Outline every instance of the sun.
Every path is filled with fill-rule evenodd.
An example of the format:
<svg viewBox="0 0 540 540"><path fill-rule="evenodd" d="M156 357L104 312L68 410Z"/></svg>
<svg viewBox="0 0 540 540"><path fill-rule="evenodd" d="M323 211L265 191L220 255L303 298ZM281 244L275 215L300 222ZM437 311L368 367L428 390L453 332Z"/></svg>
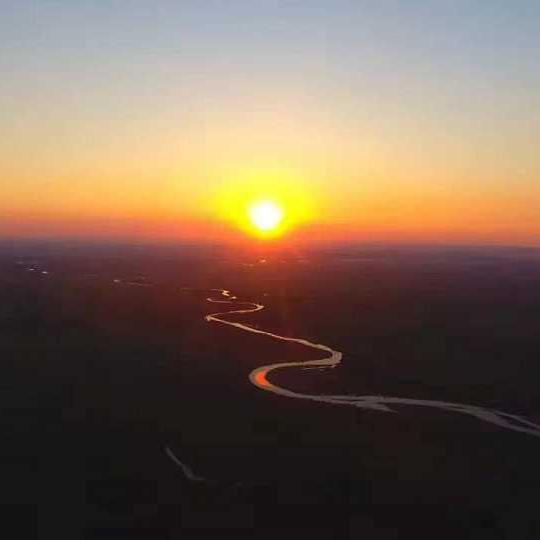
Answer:
<svg viewBox="0 0 540 540"><path fill-rule="evenodd" d="M317 214L312 185L306 181L300 173L286 169L260 166L262 167L237 168L218 172L222 179L214 185L212 197L216 212L216 216L226 227L230 225L247 235L258 240L286 242L286 238L296 230L313 220Z"/></svg>
<svg viewBox="0 0 540 540"><path fill-rule="evenodd" d="M249 218L253 226L262 233L271 233L277 231L284 217L284 212L281 206L275 202L270 200L263 200L254 203L249 206L248 211Z"/></svg>

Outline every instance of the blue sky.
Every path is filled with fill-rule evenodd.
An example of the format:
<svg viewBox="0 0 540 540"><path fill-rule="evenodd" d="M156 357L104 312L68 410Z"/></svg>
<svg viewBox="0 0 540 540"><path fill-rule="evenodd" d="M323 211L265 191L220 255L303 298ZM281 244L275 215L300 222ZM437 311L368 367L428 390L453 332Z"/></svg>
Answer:
<svg viewBox="0 0 540 540"><path fill-rule="evenodd" d="M72 187L84 199L92 185L107 198L105 183L135 174L126 161L135 154L139 171L154 167L162 177L182 168L191 179L177 180L179 184L210 176L195 161L224 162L224 154L255 156L253 160L296 165L310 154L321 159L312 168L341 185L342 204L357 195L358 178L375 177L387 188L392 183L413 193L438 182L443 193L469 186L472 198L499 201L508 192L515 217L522 200L538 198L540 103L540 1L413 1L309 0L301 1L242 0L122 1L3 1L0 22L0 105L2 174L26 189L14 189L11 198L4 194L4 205L21 206L36 191L51 187L64 195L70 175L79 178ZM135 177L144 194L159 180L148 173ZM310 146L308 133L316 133L321 146ZM107 163L107 170L89 170L91 163ZM395 159L404 164L400 172L388 165ZM378 189L367 187L362 196L369 198ZM233 148L231 140L246 141Z"/></svg>

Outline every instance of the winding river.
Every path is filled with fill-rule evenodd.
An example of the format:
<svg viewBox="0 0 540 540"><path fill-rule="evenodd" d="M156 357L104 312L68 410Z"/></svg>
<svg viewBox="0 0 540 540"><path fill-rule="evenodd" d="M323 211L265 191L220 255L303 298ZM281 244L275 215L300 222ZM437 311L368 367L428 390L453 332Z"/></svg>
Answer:
<svg viewBox="0 0 540 540"><path fill-rule="evenodd" d="M296 343L326 353L322 359L306 361L277 363L256 368L249 374L249 380L259 389L286 397L338 405L345 405L385 412L397 412L393 407L405 405L412 406L429 407L472 416L482 421L497 425L501 428L540 437L540 425L520 416L479 406L441 401L374 395L315 395L295 392L272 383L268 377L272 371L288 368L308 368L328 369L335 368L342 362L343 354L323 344L315 343L302 338L288 337L261 330L245 324L228 320L223 317L234 314L249 314L265 309L262 304L240 301L226 289L216 289L212 291L220 293L220 298L206 298L209 303L236 306L240 304L248 307L218 312L206 315L206 321L231 326L244 331L263 335L276 340Z"/></svg>

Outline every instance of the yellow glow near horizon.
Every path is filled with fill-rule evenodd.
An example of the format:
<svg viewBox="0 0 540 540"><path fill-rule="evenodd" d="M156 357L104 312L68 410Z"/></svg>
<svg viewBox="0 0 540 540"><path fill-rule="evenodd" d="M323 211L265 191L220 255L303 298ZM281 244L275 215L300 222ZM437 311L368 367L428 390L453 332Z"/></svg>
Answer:
<svg viewBox="0 0 540 540"><path fill-rule="evenodd" d="M224 175L224 179L215 194L217 212L223 220L232 224L249 234L268 239L282 236L289 231L299 225L312 221L315 214L312 200L313 194L307 183L303 182L299 175L282 169L262 168L238 172L232 171Z"/></svg>

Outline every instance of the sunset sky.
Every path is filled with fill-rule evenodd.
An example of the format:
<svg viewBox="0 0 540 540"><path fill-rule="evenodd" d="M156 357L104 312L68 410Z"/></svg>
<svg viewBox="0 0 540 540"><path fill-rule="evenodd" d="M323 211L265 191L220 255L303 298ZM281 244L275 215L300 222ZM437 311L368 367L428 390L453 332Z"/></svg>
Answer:
<svg viewBox="0 0 540 540"><path fill-rule="evenodd" d="M68 236L212 241L246 236L241 224L245 205L262 197L278 199L290 221L289 238L329 241L467 242L540 245L540 2L536 0L371 0L303 0L49 1L3 0L0 23L0 236Z"/></svg>

